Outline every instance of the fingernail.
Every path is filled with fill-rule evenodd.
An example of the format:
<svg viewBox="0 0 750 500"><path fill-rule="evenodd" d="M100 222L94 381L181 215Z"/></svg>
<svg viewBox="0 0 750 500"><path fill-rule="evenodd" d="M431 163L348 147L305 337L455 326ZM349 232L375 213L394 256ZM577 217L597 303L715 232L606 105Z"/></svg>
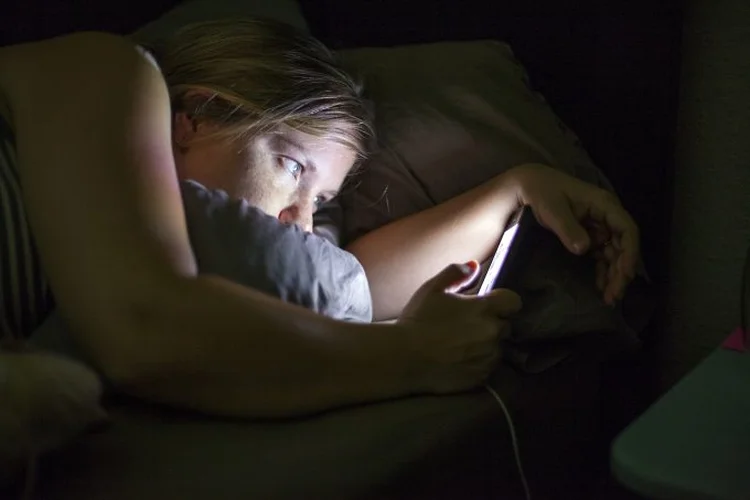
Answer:
<svg viewBox="0 0 750 500"><path fill-rule="evenodd" d="M471 260L461 265L463 269L461 270L465 272L463 273L468 275L473 273L479 266L478 262L475 260Z"/></svg>
<svg viewBox="0 0 750 500"><path fill-rule="evenodd" d="M470 262L467 263L459 264L458 267L463 275L470 275L473 271L473 269L470 263Z"/></svg>

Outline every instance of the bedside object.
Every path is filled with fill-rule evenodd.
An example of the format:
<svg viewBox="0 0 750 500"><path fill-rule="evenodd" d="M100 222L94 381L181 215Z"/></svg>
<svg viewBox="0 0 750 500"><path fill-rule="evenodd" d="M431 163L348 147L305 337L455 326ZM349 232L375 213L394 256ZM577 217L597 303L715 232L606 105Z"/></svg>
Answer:
<svg viewBox="0 0 750 500"><path fill-rule="evenodd" d="M611 449L611 465L613 474L620 483L647 498L685 500L750 500L750 354L722 346L714 352L618 436Z"/></svg>

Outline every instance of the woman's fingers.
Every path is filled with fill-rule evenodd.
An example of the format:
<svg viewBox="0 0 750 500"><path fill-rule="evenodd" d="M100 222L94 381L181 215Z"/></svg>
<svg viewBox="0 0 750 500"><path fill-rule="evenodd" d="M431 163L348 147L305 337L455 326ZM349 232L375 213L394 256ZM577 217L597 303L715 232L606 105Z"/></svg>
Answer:
<svg viewBox="0 0 750 500"><path fill-rule="evenodd" d="M468 286L475 280L479 272L479 264L474 260L461 264L452 264L446 267L440 272L422 286L432 292L442 292L455 293Z"/></svg>
<svg viewBox="0 0 750 500"><path fill-rule="evenodd" d="M465 351L466 358L477 359L485 359L497 356L499 350L503 340L509 339L511 332L510 324L506 321L496 321L495 324L496 333L491 342L478 343L468 347Z"/></svg>
<svg viewBox="0 0 750 500"><path fill-rule="evenodd" d="M608 283L605 293L605 302L612 305L616 300L620 298L624 292L626 284L623 276L619 274L617 270L616 261L607 261L608 271L607 281Z"/></svg>
<svg viewBox="0 0 750 500"><path fill-rule="evenodd" d="M520 296L516 293L508 289L504 289L500 288L492 291L484 296L477 298L481 303L484 310L490 315L494 317L506 318L511 316L521 310L522 306L522 302Z"/></svg>
<svg viewBox="0 0 750 500"><path fill-rule="evenodd" d="M621 270L631 281L635 276L637 267L640 259L640 237L638 228L633 221L629 230L623 233L620 238L620 244L622 249L621 258L622 259Z"/></svg>
<svg viewBox="0 0 750 500"><path fill-rule="evenodd" d="M627 286L634 276L636 267L640 257L639 249L640 245L638 227L615 195L604 189L589 190L573 202L578 204L575 211L590 217L591 221L588 225L595 245L599 247L597 254L597 286L604 294L605 303L611 304L622 297Z"/></svg>
<svg viewBox="0 0 750 500"><path fill-rule="evenodd" d="M640 259L640 237L637 225L614 193L541 165L529 164L520 167L516 170L520 185L520 200L531 207L540 224L555 233L568 250L579 255L591 250L596 260L596 284L609 304L622 296L625 289L634 276Z"/></svg>
<svg viewBox="0 0 750 500"><path fill-rule="evenodd" d="M597 255L599 256L595 256L596 274L596 284L597 288L600 292L604 293L607 285L607 275L608 267L607 263L601 255Z"/></svg>
<svg viewBox="0 0 750 500"><path fill-rule="evenodd" d="M578 209L571 208L570 204L551 200L539 205L536 210L537 217L542 224L555 233L569 251L579 254L591 247L595 249L596 267L596 286L604 295L605 301L610 304L622 296L627 285L634 275L635 269L639 254L639 243L637 227L630 217L614 198L603 197L599 199L591 196L591 204L588 208ZM575 212L579 211L587 215L592 213L600 219L576 219ZM584 202L588 198L582 197Z"/></svg>
<svg viewBox="0 0 750 500"><path fill-rule="evenodd" d="M622 270L622 252L618 249L619 243L617 243L618 239L615 237L597 250L594 255L596 262L596 284L598 289L604 294L605 302L612 303L616 300L622 297L630 279Z"/></svg>
<svg viewBox="0 0 750 500"><path fill-rule="evenodd" d="M608 242L603 246L602 251L604 257L607 262L614 263L618 258L622 252L617 250L615 245L614 240Z"/></svg>
<svg viewBox="0 0 750 500"><path fill-rule="evenodd" d="M607 228L611 236L609 240L614 250L619 251L622 259L621 272L630 279L635 275L635 271L639 258L640 240L638 228L633 219L622 206L616 196L604 190L600 190L597 194L589 198L589 213L596 213L601 216L601 221Z"/></svg>
<svg viewBox="0 0 750 500"><path fill-rule="evenodd" d="M556 196L545 200L531 207L539 223L557 235L560 240L569 251L575 254L582 254L586 252L591 245L591 240L588 232L574 213L570 205L564 197Z"/></svg>
<svg viewBox="0 0 750 500"><path fill-rule="evenodd" d="M612 234L607 226L601 222L590 219L586 219L584 215L580 217L583 219L582 223L588 232L591 239L592 248L600 248L612 240Z"/></svg>

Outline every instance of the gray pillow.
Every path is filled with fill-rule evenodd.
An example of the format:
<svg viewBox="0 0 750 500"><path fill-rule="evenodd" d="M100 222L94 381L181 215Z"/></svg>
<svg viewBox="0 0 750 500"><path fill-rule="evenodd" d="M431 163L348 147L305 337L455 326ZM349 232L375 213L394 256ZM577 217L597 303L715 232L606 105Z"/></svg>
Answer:
<svg viewBox="0 0 750 500"><path fill-rule="evenodd" d="M305 232L293 225L287 225L251 206L245 200L232 200L221 190L209 190L195 181L182 181L181 186L191 244L201 273L217 275L337 319L352 321L370 322L372 318L372 304L367 278L361 265L353 255L339 248L323 237Z"/></svg>
<svg viewBox="0 0 750 500"><path fill-rule="evenodd" d="M365 164L361 174L355 177L356 189L346 189L341 198L344 214L343 241L350 240L392 221L434 206L485 182L515 165L530 162L544 163L602 187L610 188L609 182L593 162L574 134L557 116L542 97L529 86L525 70L507 44L495 41L473 41L469 42L446 42L395 47L350 49L340 53L346 67L363 77L369 98L374 102L378 147Z"/></svg>
<svg viewBox="0 0 750 500"><path fill-rule="evenodd" d="M353 179L356 184L343 192L341 199L344 221L341 239L345 243L392 221L432 207L468 190L521 163L540 162L608 189L612 186L586 153L575 135L557 116L542 97L530 87L525 70L507 44L495 41L447 42L397 47L352 49L340 52L346 66L364 77L367 91L374 104L379 147L365 164L361 174ZM518 291L523 296L524 308L513 325L516 338L525 341L571 336L592 331L621 331L628 335L633 333L623 321L619 310L606 306L595 286L593 261L568 254L560 244L534 249L528 269L522 276Z"/></svg>

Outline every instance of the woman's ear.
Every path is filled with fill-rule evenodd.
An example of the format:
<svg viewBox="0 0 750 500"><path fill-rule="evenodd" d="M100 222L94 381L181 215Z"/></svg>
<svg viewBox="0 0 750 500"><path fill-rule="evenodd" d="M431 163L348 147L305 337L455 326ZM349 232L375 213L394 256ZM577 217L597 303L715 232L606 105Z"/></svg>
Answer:
<svg viewBox="0 0 750 500"><path fill-rule="evenodd" d="M186 92L179 100L180 105L176 108L182 110L175 112L173 120L173 140L177 146L183 149L187 148L191 142L203 136L209 135L216 132L218 127L213 121L191 111L200 109L212 101L216 98L216 94L205 90L198 90L194 89Z"/></svg>
<svg viewBox="0 0 750 500"><path fill-rule="evenodd" d="M173 139L177 146L183 149L188 147L189 144L195 139L198 134L198 128L196 119L192 116L185 112L178 112L174 115L173 132Z"/></svg>

